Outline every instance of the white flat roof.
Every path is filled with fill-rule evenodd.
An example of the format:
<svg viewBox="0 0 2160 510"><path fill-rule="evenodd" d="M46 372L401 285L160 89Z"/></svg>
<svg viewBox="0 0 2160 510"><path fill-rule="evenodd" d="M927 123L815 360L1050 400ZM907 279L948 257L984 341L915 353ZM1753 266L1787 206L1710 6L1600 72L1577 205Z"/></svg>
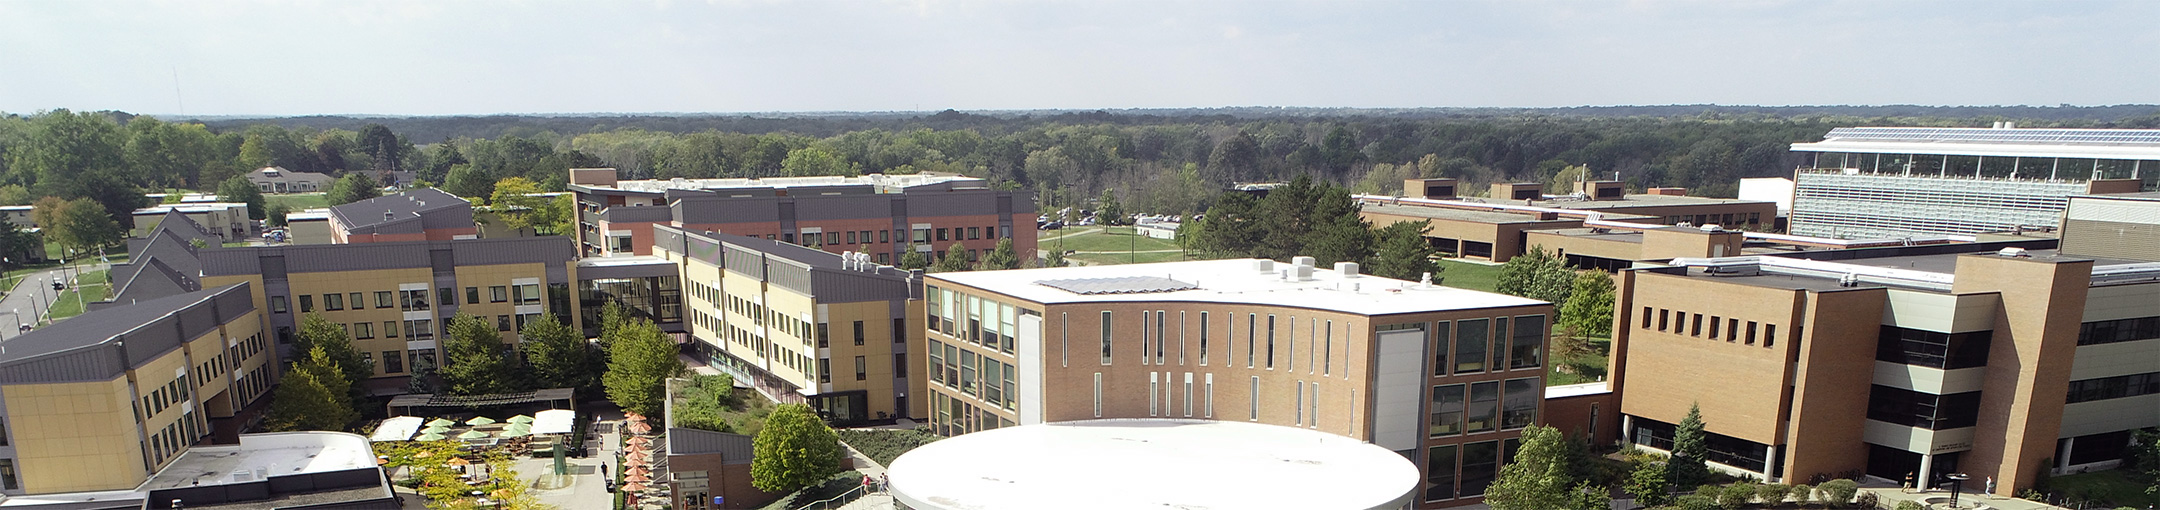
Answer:
<svg viewBox="0 0 2160 510"><path fill-rule="evenodd" d="M2129 145L2068 145L2044 144L1888 141L1828 140L1820 142L1791 144L1791 150L1805 152L1831 152L2016 157L2049 157L2147 160L2160 159L2160 147Z"/></svg>
<svg viewBox="0 0 2160 510"><path fill-rule="evenodd" d="M245 209L248 205L244 203L210 202L206 203L192 203L164 204L138 209L133 214L138 215L163 214L169 211L177 210L183 213L207 212L225 210L236 208Z"/></svg>
<svg viewBox="0 0 2160 510"><path fill-rule="evenodd" d="M909 187L953 181L982 181L982 179L960 175L927 173L900 175L870 174L859 176L816 176L743 178L622 180L611 186L589 186L594 189L612 189L636 192L663 192L670 189L697 190L722 189L768 188L857 185L873 185L883 189Z"/></svg>
<svg viewBox="0 0 2160 510"><path fill-rule="evenodd" d="M925 510L1084 509L1117 509L1362 510L1401 507L1412 498L1420 482L1417 467L1403 457L1373 444L1316 430L1250 423L1201 420L1138 419L1134 420L1093 420L1013 427L973 433L937 441L908 452L893 462L888 474L894 497L913 508Z"/></svg>
<svg viewBox="0 0 2160 510"><path fill-rule="evenodd" d="M240 445L192 447L139 487L139 491L203 485L214 485L261 480L270 477L298 474L339 471L377 466L369 439L356 434L320 431L253 434L240 435Z"/></svg>
<svg viewBox="0 0 2160 510"><path fill-rule="evenodd" d="M1047 305L1090 302L1147 302L1170 301L1253 304L1298 307L1371 315L1539 305L1545 302L1520 297L1406 281L1367 275L1344 278L1334 270L1315 268L1311 281L1289 281L1279 275L1292 264L1274 263L1272 273L1260 273L1255 266L1260 259L1216 260L930 274L929 285L938 285L940 280L965 285ZM1140 277L1170 278L1197 287L1191 290L1113 294L1080 294L1036 283L1047 280Z"/></svg>

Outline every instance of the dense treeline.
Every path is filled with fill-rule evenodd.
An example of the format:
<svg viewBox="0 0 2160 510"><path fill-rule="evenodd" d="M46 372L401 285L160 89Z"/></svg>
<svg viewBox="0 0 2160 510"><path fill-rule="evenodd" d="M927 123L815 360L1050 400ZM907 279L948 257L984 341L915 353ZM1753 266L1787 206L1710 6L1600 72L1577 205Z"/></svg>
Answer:
<svg viewBox="0 0 2160 510"><path fill-rule="evenodd" d="M1579 175L1626 180L1632 187L1681 186L1712 196L1733 194L1738 177L1785 175L1797 162L1787 144L1816 139L1833 127L1864 125L1984 126L1995 120L2016 120L2023 126L2160 127L2160 109L2150 106L2068 107L1760 107L1666 106L1523 110L1501 109L1346 110L1261 108L1076 112L798 115L785 117L627 116L216 119L205 123L168 122L123 113L51 111L29 116L0 115L0 200L21 201L40 196L95 199L125 226L143 188L215 189L221 181L262 166L335 174L364 170L405 170L463 197L489 197L500 180L521 176L544 190L561 189L568 167L614 166L627 178L691 178L874 173L951 172L986 177L1004 186L1036 191L1048 211L1088 201L1109 189L1133 212L1175 213L1203 210L1221 188L1233 182L1277 181L1304 174L1363 193L1392 193L1406 177L1455 177L1473 194L1490 182L1535 181L1558 185Z"/></svg>

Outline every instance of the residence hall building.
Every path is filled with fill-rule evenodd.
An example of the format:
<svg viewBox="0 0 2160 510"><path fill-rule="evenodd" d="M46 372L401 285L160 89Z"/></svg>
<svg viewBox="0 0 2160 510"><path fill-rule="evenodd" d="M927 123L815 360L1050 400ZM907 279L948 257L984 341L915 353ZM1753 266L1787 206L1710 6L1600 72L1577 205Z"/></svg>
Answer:
<svg viewBox="0 0 2160 510"><path fill-rule="evenodd" d="M948 174L937 174L648 180L617 180L614 168L572 169L568 189L576 195L580 242L584 255L651 254L654 225L670 225L692 231L710 231L793 243L835 253L854 251L871 253L873 263L893 265L910 246L935 260L957 243L975 259L995 248L1000 239L1012 237L1016 252L1026 256L1036 249L1036 206L1029 192L991 189L985 179Z"/></svg>
<svg viewBox="0 0 2160 510"><path fill-rule="evenodd" d="M1701 407L1713 468L1797 484L1863 474L1892 482L1917 472L1923 482L1936 487L1948 473L1967 473L1966 491L1982 490L1988 477L1996 481L1995 495L2007 496L2032 487L2038 475L2114 467L2138 428L2160 426L2160 270L2160 252L2135 260L2020 248L2031 242L1858 249L1798 254L1674 260L1672 266L1630 270L1620 273L1611 371L1628 440L1649 449L1670 449L1675 425L1693 404Z"/></svg>
<svg viewBox="0 0 2160 510"><path fill-rule="evenodd" d="M1310 429L1367 441L1407 457L1421 468L1420 509L1477 503L1524 428L1538 421L1543 395L1543 356L1553 310L1546 302L1359 274L1354 263L1338 263L1335 270L1313 268L1311 257L1298 257L1293 264L1248 259L931 274L924 283L929 417L935 433L948 436L1013 426L1101 418L1166 418L1241 421Z"/></svg>
<svg viewBox="0 0 2160 510"><path fill-rule="evenodd" d="M326 192L337 179L334 177L319 173L290 171L280 167L265 167L249 173L246 177L264 194L309 193Z"/></svg>
<svg viewBox="0 0 2160 510"><path fill-rule="evenodd" d="M838 254L772 240L717 233L696 232L663 225L655 227L654 252L680 271L685 296L683 309L694 354L743 381L757 384L772 394L798 396L831 421L842 424L924 416L918 390L921 379L908 377L911 356L919 364L921 357L910 352L910 319L921 305L913 288L917 277L906 271L871 263L865 253Z"/></svg>
<svg viewBox="0 0 2160 510"><path fill-rule="evenodd" d="M135 489L198 443L214 436L230 443L255 415L278 377L278 366L261 310L252 305L250 284L223 286L99 309L7 340L0 352L0 500L21 496Z"/></svg>
<svg viewBox="0 0 2160 510"><path fill-rule="evenodd" d="M169 214L184 215L217 239L218 243L243 241L259 234L256 223L250 218L247 203L211 202L207 203L186 203L164 204L138 209L133 212L135 226L132 235L144 236Z"/></svg>
<svg viewBox="0 0 2160 510"><path fill-rule="evenodd" d="M1526 232L1537 230L1581 228L1603 222L1643 225L1718 225L1727 231L1770 226L1778 211L1775 202L1686 196L1683 188L1655 188L1644 194L1626 194L1624 184L1616 181L1577 182L1577 192L1569 195L1544 195L1542 183L1504 183L1491 185L1490 197L1460 197L1455 179L1414 179L1405 181L1406 197L1360 195L1361 215L1377 227L1407 221L1428 223L1427 239L1438 251L1450 255L1502 262L1532 249Z"/></svg>
<svg viewBox="0 0 2160 510"><path fill-rule="evenodd" d="M406 241L468 239L477 237L479 231L473 218L473 207L467 200L433 188L422 188L400 193L331 207L328 222L332 243L337 244Z"/></svg>
<svg viewBox="0 0 2160 510"><path fill-rule="evenodd" d="M1833 129L1820 141L1791 145L1805 160L1796 172L1789 221L1792 234L1846 238L1894 237L1906 235L1959 234L2057 228L2070 195L2135 192L2160 189L2160 129L2020 129L2006 122L1987 128L1850 127Z"/></svg>

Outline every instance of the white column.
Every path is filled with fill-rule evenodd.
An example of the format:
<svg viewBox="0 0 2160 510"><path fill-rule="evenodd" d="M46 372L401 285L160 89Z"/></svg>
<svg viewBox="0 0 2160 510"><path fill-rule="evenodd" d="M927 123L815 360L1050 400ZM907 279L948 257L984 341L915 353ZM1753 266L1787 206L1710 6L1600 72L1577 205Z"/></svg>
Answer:
<svg viewBox="0 0 2160 510"><path fill-rule="evenodd" d="M2056 465L2052 467L2056 471L2067 469L2070 465L2069 459L2073 454L2075 446L2075 437L2064 439L2061 458L2056 459Z"/></svg>
<svg viewBox="0 0 2160 510"><path fill-rule="evenodd" d="M1766 461L1762 473L1766 482L1777 482L1782 480L1773 480L1769 475L1781 461L1778 457L1776 449L1774 445L1765 445L1765 457Z"/></svg>
<svg viewBox="0 0 2160 510"><path fill-rule="evenodd" d="M1932 478L1931 474L1933 454L1923 454L1919 469L1916 473L1915 483L1923 492L1931 487L1931 482Z"/></svg>

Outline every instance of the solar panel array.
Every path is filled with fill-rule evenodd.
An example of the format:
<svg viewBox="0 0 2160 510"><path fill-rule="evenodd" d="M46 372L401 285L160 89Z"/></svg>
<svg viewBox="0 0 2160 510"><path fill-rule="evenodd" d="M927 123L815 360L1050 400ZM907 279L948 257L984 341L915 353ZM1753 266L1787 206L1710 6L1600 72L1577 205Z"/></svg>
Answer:
<svg viewBox="0 0 2160 510"><path fill-rule="evenodd" d="M1167 292L1196 289L1197 285L1168 278L1148 276L1129 276L1121 277L1069 279L1036 281L1035 283L1083 295L1109 294L1148 293Z"/></svg>
<svg viewBox="0 0 2160 510"><path fill-rule="evenodd" d="M1822 140L1903 140L1907 143L2137 143L2141 145L2160 145L2160 130L1990 130L1986 128L1837 128L1824 136Z"/></svg>
<svg viewBox="0 0 2160 510"><path fill-rule="evenodd" d="M2160 129L2030 129L1850 127L1835 128L1825 136L1825 140L1856 140L1879 141L2053 144L2160 144Z"/></svg>

